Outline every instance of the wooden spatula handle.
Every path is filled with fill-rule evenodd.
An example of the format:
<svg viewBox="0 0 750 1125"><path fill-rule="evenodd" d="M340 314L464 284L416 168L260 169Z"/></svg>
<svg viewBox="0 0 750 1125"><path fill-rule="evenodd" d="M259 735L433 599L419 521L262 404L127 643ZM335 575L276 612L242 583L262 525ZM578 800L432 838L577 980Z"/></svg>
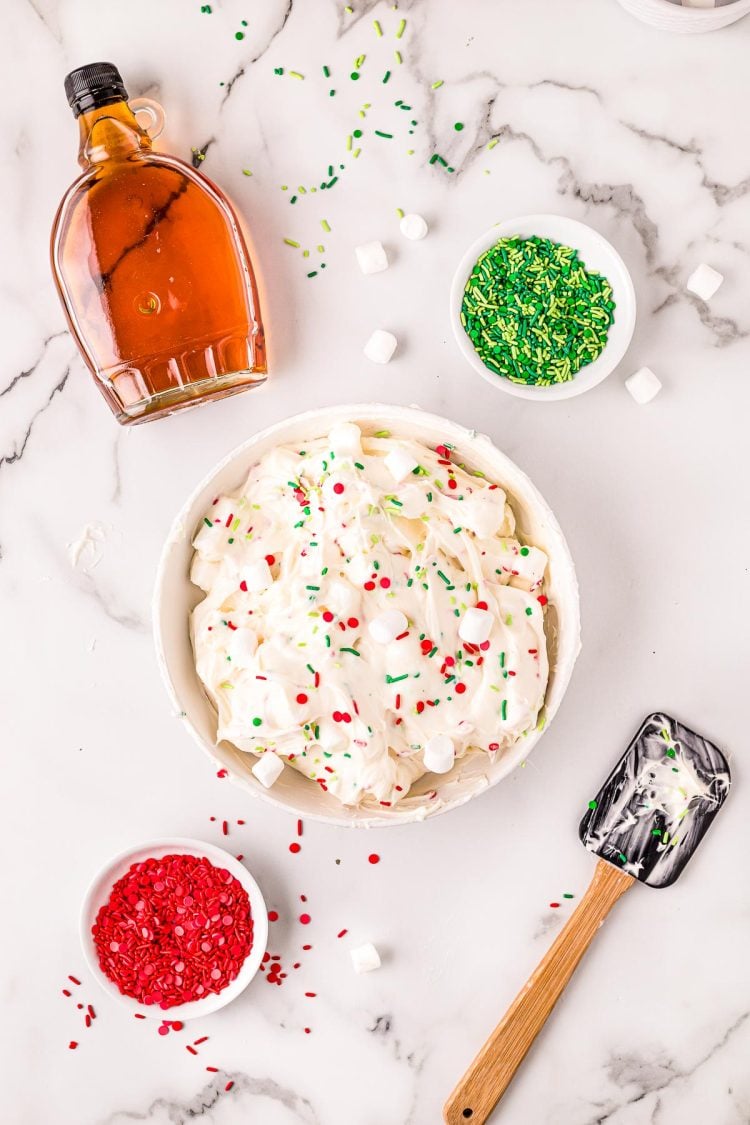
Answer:
<svg viewBox="0 0 750 1125"><path fill-rule="evenodd" d="M592 880L582 900L544 957L453 1091L443 1108L446 1125L484 1125L548 1017L605 917L618 899L634 883L635 879L604 860L599 860Z"/></svg>

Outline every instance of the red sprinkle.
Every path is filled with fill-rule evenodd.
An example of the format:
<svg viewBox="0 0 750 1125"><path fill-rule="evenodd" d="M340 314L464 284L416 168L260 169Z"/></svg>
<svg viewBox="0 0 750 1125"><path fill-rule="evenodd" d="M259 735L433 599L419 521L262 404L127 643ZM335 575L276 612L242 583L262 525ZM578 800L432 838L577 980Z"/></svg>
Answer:
<svg viewBox="0 0 750 1125"><path fill-rule="evenodd" d="M348 617L347 623L350 628L357 628L359 625L359 620L355 617Z"/></svg>
<svg viewBox="0 0 750 1125"><path fill-rule="evenodd" d="M275 556L272 554L268 554L265 556L265 560L269 566L273 566L275 563Z"/></svg>
<svg viewBox="0 0 750 1125"><path fill-rule="evenodd" d="M72 983L78 986L80 986L82 982L75 977L69 974L68 978Z"/></svg>
<svg viewBox="0 0 750 1125"><path fill-rule="evenodd" d="M133 864L111 889L107 903L100 908L92 932L102 972L125 994L147 1005L157 1005L164 1009L222 991L238 974L253 945L253 924L248 895L236 878L225 869L216 867L203 857L187 855L170 855Z"/></svg>
<svg viewBox="0 0 750 1125"><path fill-rule="evenodd" d="M343 493L345 488L342 482L338 482L333 485L333 490L335 494L339 495Z"/></svg>
<svg viewBox="0 0 750 1125"><path fill-rule="evenodd" d="M367 591L371 591L375 590L375 583L370 580L364 583L364 589Z"/></svg>
<svg viewBox="0 0 750 1125"><path fill-rule="evenodd" d="M225 1092L229 1092L232 1089L234 1085L234 1081L230 1080L226 1085L225 1088Z"/></svg>
<svg viewBox="0 0 750 1125"><path fill-rule="evenodd" d="M348 930L344 928L337 934L337 938L341 938L347 934Z"/></svg>
<svg viewBox="0 0 750 1125"><path fill-rule="evenodd" d="M314 998L318 995L314 992L305 992L304 996L310 998Z"/></svg>
<svg viewBox="0 0 750 1125"><path fill-rule="evenodd" d="M268 911L268 921L274 922L278 920L279 916L278 912L274 910Z"/></svg>
<svg viewBox="0 0 750 1125"><path fill-rule="evenodd" d="M377 853L373 853L368 856L368 860L370 864L376 864L380 862L380 857Z"/></svg>
<svg viewBox="0 0 750 1125"><path fill-rule="evenodd" d="M308 1027L306 1027L303 1029L305 1034L309 1034L311 1033L311 1029Z"/></svg>
<svg viewBox="0 0 750 1125"><path fill-rule="evenodd" d="M455 690L457 694L461 694L465 693L466 689L466 685L462 683L457 683L455 686Z"/></svg>
<svg viewBox="0 0 750 1125"><path fill-rule="evenodd" d="M306 925L311 922L311 917L308 913L304 913L300 915L299 920L301 924Z"/></svg>
<svg viewBox="0 0 750 1125"><path fill-rule="evenodd" d="M292 842L289 846L289 851L295 855L301 851L301 845L296 842Z"/></svg>
<svg viewBox="0 0 750 1125"><path fill-rule="evenodd" d="M302 705L308 702L308 696L303 692L297 694L296 698L296 702L301 705Z"/></svg>
<svg viewBox="0 0 750 1125"><path fill-rule="evenodd" d="M303 833L303 823L301 819L298 819L297 824L297 834L300 838Z"/></svg>
<svg viewBox="0 0 750 1125"><path fill-rule="evenodd" d="M62 989L62 994L67 997L71 997L72 993L67 989Z"/></svg>
<svg viewBox="0 0 750 1125"><path fill-rule="evenodd" d="M536 598L540 605L545 606L548 602L548 598L544 595L540 595Z"/></svg>
<svg viewBox="0 0 750 1125"><path fill-rule="evenodd" d="M69 1045L69 1049L73 1050L77 1048L78 1046L78 1042L76 1041L70 1041L68 1047Z"/></svg>
<svg viewBox="0 0 750 1125"><path fill-rule="evenodd" d="M549 904L551 908L558 908L560 907L560 903L558 902L552 902Z"/></svg>

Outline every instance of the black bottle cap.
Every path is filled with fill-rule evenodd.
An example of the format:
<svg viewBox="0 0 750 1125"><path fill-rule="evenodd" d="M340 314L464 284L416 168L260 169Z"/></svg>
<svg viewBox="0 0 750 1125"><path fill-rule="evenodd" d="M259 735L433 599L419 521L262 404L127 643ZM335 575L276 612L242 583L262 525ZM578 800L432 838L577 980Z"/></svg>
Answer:
<svg viewBox="0 0 750 1125"><path fill-rule="evenodd" d="M99 62L80 67L72 71L65 77L64 86L68 102L72 109L75 117L91 109L127 99L128 95L121 76L116 66L107 62Z"/></svg>

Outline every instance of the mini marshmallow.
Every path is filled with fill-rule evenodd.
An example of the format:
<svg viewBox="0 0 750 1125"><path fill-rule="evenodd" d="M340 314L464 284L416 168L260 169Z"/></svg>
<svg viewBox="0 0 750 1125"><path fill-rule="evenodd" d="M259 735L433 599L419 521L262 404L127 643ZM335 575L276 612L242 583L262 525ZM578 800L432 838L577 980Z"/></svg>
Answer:
<svg viewBox="0 0 750 1125"><path fill-rule="evenodd" d="M388 644L407 629L408 621L405 615L399 609L387 609L381 613L368 624L368 630L371 637L377 644Z"/></svg>
<svg viewBox="0 0 750 1125"><path fill-rule="evenodd" d="M705 263L701 263L691 274L686 283L687 289L704 301L710 300L718 290L724 280L723 275Z"/></svg>
<svg viewBox="0 0 750 1125"><path fill-rule="evenodd" d="M377 329L372 334L365 345L363 350L365 357L375 363L384 364L389 362L395 351L397 344L397 339L393 334L384 330Z"/></svg>
<svg viewBox="0 0 750 1125"><path fill-rule="evenodd" d="M428 739L424 747L423 758L425 769L431 772L442 774L447 772L453 767L455 759L455 751L452 739L446 735L436 735Z"/></svg>
<svg viewBox="0 0 750 1125"><path fill-rule="evenodd" d="M371 971L380 968L381 964L381 960L378 951L372 943L366 943L349 951L355 972L362 973Z"/></svg>
<svg viewBox="0 0 750 1125"><path fill-rule="evenodd" d="M625 381L625 385L635 402L641 405L647 404L658 394L661 389L662 384L650 368L644 366L632 375Z"/></svg>
<svg viewBox="0 0 750 1125"><path fill-rule="evenodd" d="M342 422L331 428L328 439L330 447L338 456L354 456L362 453L361 440L361 429L353 422Z"/></svg>
<svg viewBox="0 0 750 1125"><path fill-rule="evenodd" d="M252 773L261 783L267 789L271 788L283 772L284 766L282 759L277 756L273 751L267 750L252 767Z"/></svg>
<svg viewBox="0 0 750 1125"><path fill-rule="evenodd" d="M491 614L487 610L471 607L465 611L460 623L458 632L460 638L468 643L476 645L484 643L489 637L492 629L493 619Z"/></svg>
<svg viewBox="0 0 750 1125"><path fill-rule="evenodd" d="M252 563L242 568L239 576L241 582L244 581L247 587L248 592L255 593L262 592L273 584L273 576L266 560L262 559Z"/></svg>
<svg viewBox="0 0 750 1125"><path fill-rule="evenodd" d="M402 448L396 446L384 459L384 464L397 482L401 482L418 467L418 463L409 452Z"/></svg>
<svg viewBox="0 0 750 1125"><path fill-rule="evenodd" d="M400 222L400 231L407 239L414 240L420 240L426 237L429 228L427 222L421 215L415 213L411 213L404 216Z"/></svg>
<svg viewBox="0 0 750 1125"><path fill-rule="evenodd" d="M384 271L388 268L388 259L385 249L380 241L374 241L355 247L356 257L361 270L365 274L371 274Z"/></svg>
<svg viewBox="0 0 750 1125"><path fill-rule="evenodd" d="M253 629L241 628L230 632L230 636L227 645L227 650L233 662L243 667L257 650L257 637Z"/></svg>

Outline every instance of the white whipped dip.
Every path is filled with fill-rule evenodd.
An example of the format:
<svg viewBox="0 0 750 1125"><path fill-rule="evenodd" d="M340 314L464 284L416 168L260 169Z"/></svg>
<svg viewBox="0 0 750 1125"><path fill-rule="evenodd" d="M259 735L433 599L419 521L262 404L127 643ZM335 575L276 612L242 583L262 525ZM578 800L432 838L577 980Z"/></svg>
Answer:
<svg viewBox="0 0 750 1125"><path fill-rule="evenodd" d="M548 675L542 587L547 558L541 550L514 537L515 520L503 489L453 462L447 447L434 449L384 431L365 435L351 422L302 447L279 446L255 464L238 495L216 497L195 537L191 580L207 594L193 611L192 634L197 670L218 712L218 738L254 754L275 753L346 804L395 805L427 770L423 757L428 742L440 746L444 761L449 738L457 759L474 750L497 755L537 725L543 705ZM474 644L461 636L487 637Z"/></svg>

